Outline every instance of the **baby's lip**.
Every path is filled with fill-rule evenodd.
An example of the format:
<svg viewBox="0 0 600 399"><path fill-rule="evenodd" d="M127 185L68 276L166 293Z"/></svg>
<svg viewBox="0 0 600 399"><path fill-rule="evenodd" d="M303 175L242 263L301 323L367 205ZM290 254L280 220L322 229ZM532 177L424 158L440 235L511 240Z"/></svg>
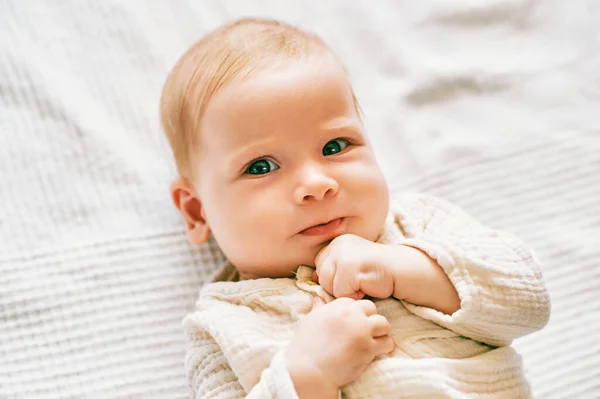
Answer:
<svg viewBox="0 0 600 399"><path fill-rule="evenodd" d="M331 219L322 223L318 223L304 229L299 232L299 234L306 235L310 235L310 236L327 234L332 232L339 228L343 222L345 218L343 217L339 217L337 218Z"/></svg>

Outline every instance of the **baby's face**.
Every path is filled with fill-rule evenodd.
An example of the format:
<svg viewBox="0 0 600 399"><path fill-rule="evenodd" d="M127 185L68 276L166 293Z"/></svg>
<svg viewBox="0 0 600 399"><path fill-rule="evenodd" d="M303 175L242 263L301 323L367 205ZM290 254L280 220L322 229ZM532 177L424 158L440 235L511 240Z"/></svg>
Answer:
<svg viewBox="0 0 600 399"><path fill-rule="evenodd" d="M241 83L232 83L217 93L208 105L201 122L202 134L197 166L198 178L193 182L212 234L227 257L238 269L242 278L275 277L290 276L300 264L313 265L317 252L340 234L351 233L373 241L381 231L388 211L388 188L354 106L352 95L344 71L332 58L324 57L260 74Z"/></svg>

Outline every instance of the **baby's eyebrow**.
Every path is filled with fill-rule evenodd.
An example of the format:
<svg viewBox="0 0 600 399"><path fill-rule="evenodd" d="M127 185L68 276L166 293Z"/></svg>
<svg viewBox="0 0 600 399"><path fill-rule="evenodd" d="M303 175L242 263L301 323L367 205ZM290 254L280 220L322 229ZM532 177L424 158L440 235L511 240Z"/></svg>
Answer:
<svg viewBox="0 0 600 399"><path fill-rule="evenodd" d="M359 133L362 131L361 127L352 120L346 118L341 119L337 119L332 121L329 121L320 126L320 129L324 131L349 131Z"/></svg>
<svg viewBox="0 0 600 399"><path fill-rule="evenodd" d="M227 157L227 163L230 169L234 169L237 173L237 169L245 167L245 164L254 159L252 158L269 155L261 153L262 149L273 143L275 141L272 139L270 140L258 140L254 142L250 143L245 143L232 150Z"/></svg>
<svg viewBox="0 0 600 399"><path fill-rule="evenodd" d="M235 162L241 158L245 158L250 154L256 152L261 149L269 145L273 140L263 140L258 142L248 143L244 144L233 150L230 156L230 160Z"/></svg>

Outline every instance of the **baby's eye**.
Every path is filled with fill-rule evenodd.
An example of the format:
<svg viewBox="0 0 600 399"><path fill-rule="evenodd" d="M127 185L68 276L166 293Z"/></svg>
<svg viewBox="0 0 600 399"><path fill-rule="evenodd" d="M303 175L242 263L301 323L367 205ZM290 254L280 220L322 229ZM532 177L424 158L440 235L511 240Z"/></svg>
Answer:
<svg viewBox="0 0 600 399"><path fill-rule="evenodd" d="M330 141L325 145L322 151L323 155L325 156L332 155L336 154L340 152L350 144L348 140L342 138L338 138Z"/></svg>
<svg viewBox="0 0 600 399"><path fill-rule="evenodd" d="M261 175L266 174L279 168L279 166L272 161L267 159L259 159L250 164L247 169L245 173L252 175Z"/></svg>

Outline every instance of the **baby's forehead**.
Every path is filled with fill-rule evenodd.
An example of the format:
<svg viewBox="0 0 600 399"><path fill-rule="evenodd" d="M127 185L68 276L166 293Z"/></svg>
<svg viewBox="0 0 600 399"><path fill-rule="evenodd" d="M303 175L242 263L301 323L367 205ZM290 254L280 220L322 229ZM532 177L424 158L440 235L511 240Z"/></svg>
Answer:
<svg viewBox="0 0 600 399"><path fill-rule="evenodd" d="M245 128L252 130L255 124L263 124L271 120L277 120L282 129L287 124L304 124L308 116L316 118L320 121L346 114L356 112L355 98L350 84L344 71L337 63L329 62L329 64L307 62L256 74L241 81L231 82L214 94L208 103L202 116L202 130L213 125L228 126L231 119L235 122L244 119L248 124Z"/></svg>

